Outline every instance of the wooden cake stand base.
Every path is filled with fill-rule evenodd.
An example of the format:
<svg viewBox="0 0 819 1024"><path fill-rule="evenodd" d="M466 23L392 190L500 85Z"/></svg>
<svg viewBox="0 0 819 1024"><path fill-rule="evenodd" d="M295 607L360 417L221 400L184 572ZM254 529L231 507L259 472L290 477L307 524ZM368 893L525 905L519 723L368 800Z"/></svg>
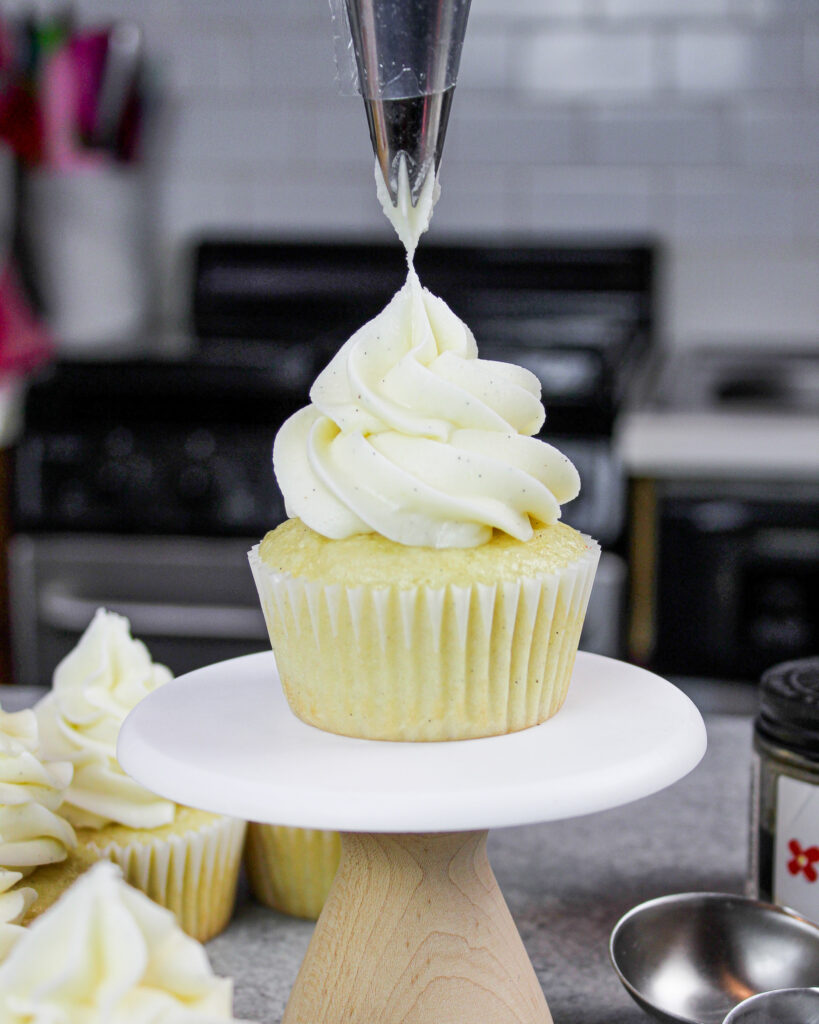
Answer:
<svg viewBox="0 0 819 1024"><path fill-rule="evenodd" d="M384 1022L430 1024L552 1024L543 993L486 856L487 831L461 833L403 834L343 834L340 867L293 989L282 1024L328 1024Z"/></svg>
<svg viewBox="0 0 819 1024"><path fill-rule="evenodd" d="M183 804L261 822L342 831L342 862L294 986L282 1024L553 1024L546 1000L486 857L487 829L559 819L610 808L663 789L692 769L704 754L706 739L701 717L687 697L669 683L638 668L593 655L579 654L568 699L555 719L521 733L479 740L417 744L357 740L322 732L297 720L288 709L277 680L271 653L215 664L174 681L142 701L121 729L118 756L125 770L150 790Z"/></svg>

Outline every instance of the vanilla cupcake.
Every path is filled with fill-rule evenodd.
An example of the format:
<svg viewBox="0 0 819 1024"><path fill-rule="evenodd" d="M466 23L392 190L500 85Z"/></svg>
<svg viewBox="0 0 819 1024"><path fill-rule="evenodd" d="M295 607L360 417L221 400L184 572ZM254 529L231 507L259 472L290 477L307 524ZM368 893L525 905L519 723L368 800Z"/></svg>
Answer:
<svg viewBox="0 0 819 1024"><path fill-rule="evenodd" d="M0 1020L5 1024L29 1024L33 1022L104 1022L108 1024L207 1024L232 1020L232 981L214 976L203 947L181 931L172 914L124 883L118 868L105 861L94 866L66 892L54 906L28 928L0 967Z"/></svg>
<svg viewBox="0 0 819 1024"><path fill-rule="evenodd" d="M9 713L0 710L0 960L22 932L20 926L35 898L35 891L31 885L44 865L63 864L76 844L76 837L70 824L58 813L72 775L72 766L67 762L44 764L40 757L37 723L33 710Z"/></svg>
<svg viewBox="0 0 819 1024"><path fill-rule="evenodd" d="M73 776L61 811L76 829L78 846L66 873L54 870L42 878L32 916L43 912L77 873L103 857L120 864L127 881L176 914L183 930L203 942L225 928L233 909L245 824L233 818L181 807L150 792L126 775L116 759L116 745L121 723L140 700L172 678L168 669L153 662L144 644L131 637L128 619L100 609L74 650L55 669L53 689L36 707L44 756L73 764Z"/></svg>
<svg viewBox="0 0 819 1024"><path fill-rule="evenodd" d="M292 416L280 429L274 445L274 467L290 519L268 534L249 556L286 697L296 715L319 728L351 736L389 740L450 740L508 733L541 723L558 711L566 697L599 552L598 543L559 522L562 505L577 496L580 478L570 460L537 437L545 418L538 379L525 368L479 358L474 336L443 302L421 287L411 257L435 199L428 177L426 198L413 208L407 197L394 208L381 187L380 199L408 249L408 280L382 313L355 333L318 377L310 391L311 405Z"/></svg>
<svg viewBox="0 0 819 1024"><path fill-rule="evenodd" d="M516 550L504 535L496 535L477 560L455 550L438 558L424 548L404 567L398 546L375 535L330 542L293 519L266 538L251 560L285 693L293 712L307 723L339 734L381 740L438 741L490 736L520 730L543 722L558 711L566 698L598 555L597 545L566 527L538 527L529 543Z"/></svg>
<svg viewBox="0 0 819 1024"><path fill-rule="evenodd" d="M341 838L339 832L296 828L248 822L245 850L245 868L252 893L260 902L282 913L297 917L315 920L319 917L339 865L341 849Z"/></svg>

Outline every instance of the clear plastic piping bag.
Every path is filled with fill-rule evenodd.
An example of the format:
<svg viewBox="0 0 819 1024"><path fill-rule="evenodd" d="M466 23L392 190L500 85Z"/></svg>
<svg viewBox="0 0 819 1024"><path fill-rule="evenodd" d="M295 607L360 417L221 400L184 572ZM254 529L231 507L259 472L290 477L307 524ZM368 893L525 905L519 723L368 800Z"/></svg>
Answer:
<svg viewBox="0 0 819 1024"><path fill-rule="evenodd" d="M360 93L364 100L373 148L395 203L400 160L406 160L414 204L429 170L438 168L459 64L471 0L329 0L333 17L338 84L344 94Z"/></svg>
<svg viewBox="0 0 819 1024"><path fill-rule="evenodd" d="M456 84L463 42L471 0L330 0L334 31L339 88L345 94L359 92L366 100L396 100L413 98L445 91ZM360 42L354 47L353 38Z"/></svg>

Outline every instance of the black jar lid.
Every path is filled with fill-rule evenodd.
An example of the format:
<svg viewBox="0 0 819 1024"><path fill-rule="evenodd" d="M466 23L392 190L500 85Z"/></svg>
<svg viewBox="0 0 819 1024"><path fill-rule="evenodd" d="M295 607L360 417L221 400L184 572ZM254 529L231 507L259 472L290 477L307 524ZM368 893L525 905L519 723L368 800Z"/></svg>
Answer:
<svg viewBox="0 0 819 1024"><path fill-rule="evenodd" d="M819 762L819 656L780 664L769 669L762 675L759 692L760 696L759 712L756 722L756 730L760 736L808 759Z"/></svg>

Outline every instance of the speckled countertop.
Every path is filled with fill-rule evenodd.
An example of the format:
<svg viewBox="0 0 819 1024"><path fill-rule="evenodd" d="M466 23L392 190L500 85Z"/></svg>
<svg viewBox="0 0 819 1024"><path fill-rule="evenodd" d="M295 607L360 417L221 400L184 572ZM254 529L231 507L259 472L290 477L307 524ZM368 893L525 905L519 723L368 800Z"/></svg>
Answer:
<svg viewBox="0 0 819 1024"><path fill-rule="evenodd" d="M647 1024L648 1019L622 989L608 961L608 936L619 917L635 904L663 894L693 890L742 891L747 853L751 720L747 715L705 714L710 746L703 761L690 775L665 791L621 808L568 821L492 832L489 842L490 860L544 989L556 1024ZM235 1016L264 1024L278 1024L314 925L275 914L241 894L231 927L206 947L216 972L235 978ZM31 702L37 692L8 689L0 699L8 711Z"/></svg>
<svg viewBox="0 0 819 1024"><path fill-rule="evenodd" d="M497 831L490 835L489 848L493 867L546 994L556 1024L647 1024L648 1020L622 989L608 961L608 936L617 919L633 905L662 894L693 890L742 891L745 870L751 733L749 717L710 714L706 719L710 747L703 761L692 774L663 792L619 809L559 823ZM288 919L243 898L229 930L209 944L208 951L217 972L234 976L236 1016L267 1024L278 1023L314 926L309 923Z"/></svg>

